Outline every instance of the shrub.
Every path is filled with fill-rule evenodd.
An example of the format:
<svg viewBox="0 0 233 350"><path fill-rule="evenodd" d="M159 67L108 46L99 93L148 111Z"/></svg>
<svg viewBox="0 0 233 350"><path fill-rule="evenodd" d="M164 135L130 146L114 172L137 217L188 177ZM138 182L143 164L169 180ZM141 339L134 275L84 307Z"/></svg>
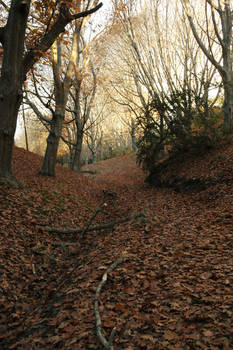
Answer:
<svg viewBox="0 0 233 350"><path fill-rule="evenodd" d="M217 140L222 137L221 128L221 110L219 109L217 115L213 109L208 109L208 104L201 97L197 97L191 90L184 90L182 91L174 91L168 96L161 95L154 98L148 105L144 114L138 117L137 124L141 129L142 133L138 140L137 162L142 166L143 170L151 172L159 161L166 145L170 146L170 152L173 156L189 152L193 154L202 154L214 146Z"/></svg>

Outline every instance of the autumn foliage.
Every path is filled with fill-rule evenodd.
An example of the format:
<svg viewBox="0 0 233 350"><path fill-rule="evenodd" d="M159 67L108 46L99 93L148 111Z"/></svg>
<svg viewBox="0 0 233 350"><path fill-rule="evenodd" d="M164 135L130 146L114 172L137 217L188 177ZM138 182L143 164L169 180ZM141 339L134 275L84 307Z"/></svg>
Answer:
<svg viewBox="0 0 233 350"><path fill-rule="evenodd" d="M203 156L172 164L166 171L188 178L211 178L217 180L202 191L179 192L172 188L152 188L144 182L145 175L136 165L134 155L126 155L104 161L87 168L98 172L84 175L75 173L58 165L56 170L57 178L46 178L37 174L41 164L41 157L18 148L14 149L14 172L24 188L10 189L2 185L0 195L0 309L0 349L104 349L96 337L94 313L94 302L96 290L104 271L121 256L125 259L110 273L99 297L100 313L102 320L103 334L108 337L113 327L117 328L114 343L114 350L159 349L179 350L204 349L233 349L233 212L232 208L233 190L233 140L220 145ZM47 232L46 226L71 227L83 228L93 214L103 202L108 205L95 219L95 224L107 222L144 210L147 220L132 220L118 225L112 230L107 230L87 232L81 241L77 233L69 235Z"/></svg>

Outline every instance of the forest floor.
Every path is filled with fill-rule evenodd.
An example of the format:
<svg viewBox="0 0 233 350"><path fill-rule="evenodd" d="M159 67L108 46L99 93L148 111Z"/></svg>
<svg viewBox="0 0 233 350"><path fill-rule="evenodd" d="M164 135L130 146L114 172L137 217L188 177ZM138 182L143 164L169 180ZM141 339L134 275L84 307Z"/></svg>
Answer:
<svg viewBox="0 0 233 350"><path fill-rule="evenodd" d="M98 310L102 320L101 333L108 341L112 328L116 327L113 345L115 350L159 349L178 350L209 349L233 350L233 141L220 145L206 155L173 164L171 172L188 179L211 179L210 185L202 191L178 191L173 188L152 188L144 182L145 175L136 164L134 155L126 155L103 161L93 166L88 166L88 170L96 170L97 174L78 174L58 165L56 178L48 178L37 175L43 158L18 148L14 150L14 173L24 187L20 189L11 189L1 186L0 190L0 349L48 349L83 350L104 348L96 334L96 319L94 311L95 296L97 291L99 304ZM131 218L110 228L85 232L82 238L80 233L68 233L49 232L47 226L66 228L84 228L103 203L101 210L90 225L98 225L123 218L143 211L146 217ZM115 262L111 271L107 270Z"/></svg>

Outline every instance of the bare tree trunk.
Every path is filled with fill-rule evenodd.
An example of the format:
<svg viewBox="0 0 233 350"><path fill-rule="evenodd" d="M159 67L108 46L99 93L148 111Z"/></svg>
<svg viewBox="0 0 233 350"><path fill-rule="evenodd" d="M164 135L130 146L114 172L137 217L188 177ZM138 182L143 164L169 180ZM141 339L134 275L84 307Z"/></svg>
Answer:
<svg viewBox="0 0 233 350"><path fill-rule="evenodd" d="M75 14L71 14L67 5L63 1L60 7L59 14L50 29L45 32L43 38L35 43L34 47L24 54L25 32L30 8L31 0L12 0L10 3L10 8L7 22L5 27L0 27L0 42L3 46L3 60L0 81L0 180L8 183L17 185L17 182L13 175L11 163L12 159L12 151L14 143L14 136L19 108L22 101L22 86L28 71L32 68L34 64L51 46L60 33L64 31L66 25L76 19L88 16L92 13L96 12L102 5L101 3L91 9Z"/></svg>
<svg viewBox="0 0 233 350"><path fill-rule="evenodd" d="M1 42L3 45L4 51L2 68L0 80L0 179L6 182L17 185L17 182L12 173L12 168L11 164L14 141L14 137L19 107L22 101L22 84L24 79L22 59L24 47L24 41L26 26L30 5L30 1L26 4L19 0L13 0L11 6L6 26L2 29Z"/></svg>
<svg viewBox="0 0 233 350"><path fill-rule="evenodd" d="M214 4L211 0L206 0L206 4L209 4L211 11L213 26L216 37L217 42L219 42L222 52L223 62L222 66L213 54L211 45L210 44L211 39L208 30L206 34L208 38L208 45L205 46L203 41L197 31L197 25L195 26L193 19L194 16L191 10L190 1L181 0L187 16L194 36L197 42L204 53L210 61L216 68L221 76L224 89L224 128L226 133L231 133L233 130L233 70L232 43L232 27L233 21L232 10L230 6L230 0L227 0L223 2L218 1L218 5ZM222 28L218 28L216 17L217 13L220 19L221 27Z"/></svg>
<svg viewBox="0 0 233 350"><path fill-rule="evenodd" d="M16 124L18 112L21 101L21 97L18 96L19 90L16 85L12 85L10 90L8 83L4 93L2 95L2 90L0 87L0 96L5 96L1 99L0 97L0 111L4 111L4 119L0 113L0 157L1 161L0 166L0 181L5 181L11 184L18 185L12 173L12 168L11 164L12 154L14 143L14 136L16 128ZM0 86L3 88L5 84L0 81Z"/></svg>
<svg viewBox="0 0 233 350"><path fill-rule="evenodd" d="M25 142L26 146L26 150L29 151L28 135L27 132L26 122L25 113L24 106L23 104L22 116L23 114L24 129Z"/></svg>
<svg viewBox="0 0 233 350"><path fill-rule="evenodd" d="M132 150L134 154L137 152L136 138L135 129L135 122L134 118L131 118L131 134L132 146Z"/></svg>
<svg viewBox="0 0 233 350"><path fill-rule="evenodd" d="M52 114L52 119L50 123L50 129L49 134L47 140L47 146L40 174L48 176L55 176L55 167L56 165L58 148L62 132L63 124L65 117L65 112L68 96L69 90L71 86L71 74L73 67L74 62L72 61L73 55L73 51L77 52L77 47L75 41L75 37L80 34L81 25L75 29L76 31L73 38L72 54L69 60L66 75L62 81L60 74L62 69L62 56L61 43L57 39L52 48L53 56L52 61L54 82L55 88L54 87L55 99L55 110Z"/></svg>
<svg viewBox="0 0 233 350"><path fill-rule="evenodd" d="M224 120L225 132L229 133L233 132L233 52L232 54L233 46L233 41L232 37L233 31L233 13L232 8L230 4L230 0L226 0L224 6L224 11L222 11L220 15L222 26L222 36L223 38L221 42L222 46L223 60L223 70L222 74L224 90Z"/></svg>
<svg viewBox="0 0 233 350"><path fill-rule="evenodd" d="M72 170L76 171L80 171L81 169L82 164L81 163L81 156L83 140L83 130L79 130L78 128L77 133L77 139L75 147L74 156L72 164Z"/></svg>
<svg viewBox="0 0 233 350"><path fill-rule="evenodd" d="M55 168L57 157L57 153L60 139L61 135L63 122L64 118L64 114L65 113L61 114L55 112L53 116L53 118L51 122L51 127L47 140L47 146L46 151L43 162L40 172L40 174L48 176L55 176Z"/></svg>
<svg viewBox="0 0 233 350"><path fill-rule="evenodd" d="M100 160L103 160L103 152L104 154L103 145L103 139L101 135L100 146Z"/></svg>
<svg viewBox="0 0 233 350"><path fill-rule="evenodd" d="M231 133L233 130L233 73L230 71L226 73L224 79L223 78L224 94L224 120L225 132L227 133Z"/></svg>
<svg viewBox="0 0 233 350"><path fill-rule="evenodd" d="M97 147L93 128L91 128L90 137L91 141L89 147L91 151L91 162L92 164L96 164L96 159Z"/></svg>

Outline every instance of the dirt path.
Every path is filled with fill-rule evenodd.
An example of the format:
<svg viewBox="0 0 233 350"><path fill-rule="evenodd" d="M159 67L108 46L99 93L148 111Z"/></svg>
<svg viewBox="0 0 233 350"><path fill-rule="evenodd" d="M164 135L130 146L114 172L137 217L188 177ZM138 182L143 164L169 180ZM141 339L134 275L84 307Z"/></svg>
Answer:
<svg viewBox="0 0 233 350"><path fill-rule="evenodd" d="M182 176L199 176L205 178L209 176L221 179L221 183L199 193L181 194L168 189L156 189L148 187L144 182L144 174L136 166L133 158L124 157L103 162L96 166L97 173L93 178L117 192L116 200L112 202L118 215L144 210L149 218L149 226L142 222L119 226L109 238L112 250L115 247L129 257L125 279L124 268L120 272L122 280L118 290L117 304L122 314L116 317L120 331L116 349L202 349L233 349L233 288L233 216L232 203L233 199L232 186L232 149L229 147L223 152L209 156L205 159L187 162L183 167L177 167ZM124 290L122 295L120 288Z"/></svg>
<svg viewBox="0 0 233 350"><path fill-rule="evenodd" d="M1 307L0 330L0 349L26 349L103 350L102 345L96 335L94 308L95 294L104 271L121 256L124 260L110 273L99 297L102 332L107 339L115 326L114 350L200 350L233 350L233 236L232 148L227 148L198 161L176 166L179 173L186 176L214 176L221 176L224 182L199 193L180 194L170 189L150 188L144 181L144 174L135 164L134 156L127 155L102 162L87 168L97 170L96 174L83 176L61 167L57 167L57 179L48 179L37 175L42 159L24 151L18 151L15 163L21 181L25 183L25 190L1 191L1 243L0 256L1 274L0 303ZM147 220L140 218L115 225L114 229L87 232L83 240L77 234L61 235L46 232L45 225L83 227L102 202L108 203L106 209L95 218L95 224L116 220L143 210L147 216Z"/></svg>
<svg viewBox="0 0 233 350"><path fill-rule="evenodd" d="M132 185L136 185L143 182L145 176L141 170L136 163L136 158L134 155L130 154L102 161L94 165L88 165L83 167L83 171L84 170L96 171L96 174L87 174L88 177L93 179L98 182L111 185L116 187L129 184Z"/></svg>

